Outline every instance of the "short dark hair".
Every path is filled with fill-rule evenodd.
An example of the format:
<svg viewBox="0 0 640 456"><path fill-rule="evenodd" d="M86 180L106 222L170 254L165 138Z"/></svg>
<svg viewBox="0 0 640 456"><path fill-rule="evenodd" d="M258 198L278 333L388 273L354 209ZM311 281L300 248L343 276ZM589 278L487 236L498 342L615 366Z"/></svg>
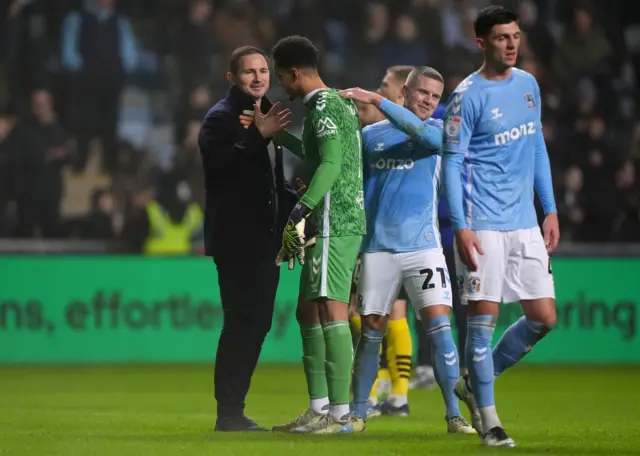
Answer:
<svg viewBox="0 0 640 456"><path fill-rule="evenodd" d="M318 69L319 51L308 38L297 35L293 35L280 39L273 48L273 56L276 66L287 69L296 68L305 68Z"/></svg>
<svg viewBox="0 0 640 456"><path fill-rule="evenodd" d="M479 12L474 24L474 30L476 37L485 37L490 33L493 26L507 24L518 21L518 15L514 12L502 6L497 5L493 5L483 9Z"/></svg>
<svg viewBox="0 0 640 456"><path fill-rule="evenodd" d="M425 66L417 67L411 71L406 80L413 82L419 76L421 76L436 80L444 84L444 79L442 75L438 71L431 67Z"/></svg>
<svg viewBox="0 0 640 456"><path fill-rule="evenodd" d="M398 65L389 67L386 71L392 75L396 79L404 84L407 79L409 75L415 68L414 66L406 65Z"/></svg>
<svg viewBox="0 0 640 456"><path fill-rule="evenodd" d="M256 54L262 55L268 63L268 57L266 53L262 50L256 47L252 46L244 46L237 48L232 52L229 63L229 71L236 75L240 68L240 64L243 57Z"/></svg>

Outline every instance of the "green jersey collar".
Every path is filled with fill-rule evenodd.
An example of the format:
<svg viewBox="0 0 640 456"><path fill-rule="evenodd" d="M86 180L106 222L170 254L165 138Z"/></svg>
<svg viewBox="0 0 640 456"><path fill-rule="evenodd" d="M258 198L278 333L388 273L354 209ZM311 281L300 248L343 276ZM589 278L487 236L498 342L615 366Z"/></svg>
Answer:
<svg viewBox="0 0 640 456"><path fill-rule="evenodd" d="M326 88L319 88L312 91L306 95L305 96L302 101L303 101L304 104L307 104L311 99L314 95L321 91L328 90L330 89Z"/></svg>

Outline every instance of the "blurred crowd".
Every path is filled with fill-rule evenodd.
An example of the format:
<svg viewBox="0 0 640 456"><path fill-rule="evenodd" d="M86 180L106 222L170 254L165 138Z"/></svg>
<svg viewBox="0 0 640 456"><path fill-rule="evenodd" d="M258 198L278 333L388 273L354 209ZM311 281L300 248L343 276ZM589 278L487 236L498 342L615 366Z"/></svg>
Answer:
<svg viewBox="0 0 640 456"><path fill-rule="evenodd" d="M567 242L640 242L640 200L638 168L640 157L640 114L637 88L640 81L640 13L632 0L597 2L565 0L347 0L11 0L0 16L0 237L34 238L120 239L130 251L145 251L145 240L152 229L150 203L157 203L172 220L180 220L204 199L197 137L199 125L208 108L226 93L228 58L234 48L247 44L269 49L282 35L301 34L311 38L323 53L321 73L330 86L376 88L387 67L400 64L433 66L445 75L447 94L482 61L474 43L473 20L478 9L495 2L517 10L524 35L519 67L537 76L543 95L543 129L550 154L563 239ZM273 79L269 97L289 103ZM290 158L288 175L296 174L299 163ZM298 126L303 108L293 104ZM241 186L242 170L235 171Z"/></svg>

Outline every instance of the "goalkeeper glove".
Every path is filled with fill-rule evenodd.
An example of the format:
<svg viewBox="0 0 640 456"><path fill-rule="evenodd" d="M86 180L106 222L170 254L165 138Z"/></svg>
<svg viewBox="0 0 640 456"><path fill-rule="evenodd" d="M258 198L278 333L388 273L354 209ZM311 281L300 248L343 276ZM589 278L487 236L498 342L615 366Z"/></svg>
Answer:
<svg viewBox="0 0 640 456"><path fill-rule="evenodd" d="M293 270L295 266L295 260L296 254L286 252L283 247L279 253L276 259L276 265L279 266L284 262L288 262L288 269ZM304 249L315 245L316 241L315 235L305 242ZM303 249L302 262L299 264L304 264L304 251ZM299 260L300 262L300 258L298 255Z"/></svg>
<svg viewBox="0 0 640 456"><path fill-rule="evenodd" d="M290 215L284 229L282 247L276 259L276 265L279 266L286 260L289 264L289 270L293 270L295 263L295 257L297 257L300 264L304 265L304 249L315 244L315 237L318 231L311 224L307 225L306 220L311 211L307 206L301 203L297 203Z"/></svg>

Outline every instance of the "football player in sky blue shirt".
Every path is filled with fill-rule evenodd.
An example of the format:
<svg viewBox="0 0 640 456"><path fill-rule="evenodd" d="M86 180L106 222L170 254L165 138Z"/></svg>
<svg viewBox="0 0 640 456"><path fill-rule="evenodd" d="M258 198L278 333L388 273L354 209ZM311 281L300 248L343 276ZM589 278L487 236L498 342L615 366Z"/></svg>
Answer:
<svg viewBox="0 0 640 456"><path fill-rule="evenodd" d="M424 388L428 389L435 388L437 384L433 369L433 361L431 357L431 348L427 338L423 331L421 322L416 318L415 327L418 344L416 369L409 385L410 389ZM451 278L457 277L455 266L454 238L445 197L441 196L439 201L438 210L439 230L441 238L441 243ZM466 372L466 362L464 354L467 331L467 323L466 306L462 302L457 281L452 281L453 299L453 310L457 332L457 347L459 352L460 368L461 372ZM440 103L432 115L431 119L444 119L446 104Z"/></svg>
<svg viewBox="0 0 640 456"><path fill-rule="evenodd" d="M477 43L484 54L484 64L461 82L448 101L445 117L443 156L444 186L454 232L457 253L461 263L457 269L463 298L468 301L468 330L466 357L469 376L461 378L456 385L456 395L466 402L473 414L473 424L487 446L515 446L502 427L496 411L494 397L494 378L525 356L555 325L556 318L554 285L549 256L559 242L559 230L549 160L541 129L541 103L539 86L533 76L514 67L521 41L517 15L501 6L491 6L480 11L474 24ZM507 329L490 356L491 341L501 301L521 303L525 315ZM546 217L541 234L534 207L534 190L539 198Z"/></svg>
<svg viewBox="0 0 640 456"><path fill-rule="evenodd" d="M393 416L408 416L410 412L408 401L408 395L412 364L413 350L413 341L407 314L407 296L403 287L389 315L387 331L383 340L378 373L369 397L369 405L368 418L384 415ZM410 73L416 67L405 65L388 67L386 72L376 92L391 102L401 105L405 104L402 89ZM361 318L356 309L357 305L357 282L359 275L360 257L354 274L352 298L350 312L350 322L353 330L356 334L354 339L359 339L361 332ZM370 104L357 103L360 118L363 128L386 119L383 113L377 108ZM433 386L437 385L434 377ZM384 400L378 401L383 396Z"/></svg>
<svg viewBox="0 0 640 456"><path fill-rule="evenodd" d="M381 340L385 333L390 312L401 286L404 287L430 341L433 351L435 374L445 402L447 430L451 433L475 433L461 414L454 389L459 374L459 361L451 330L449 318L452 302L452 288L438 230L438 205L440 186L442 120L430 119L443 93L443 77L431 67L419 67L412 71L403 87L404 108L376 94L359 89L348 89L341 92L343 96L376 106L389 119L363 128L364 189L367 230L361 247L362 259L358 291L358 309L362 320L362 333L355 353L353 376L354 413L363 419L367 418L367 402L377 371Z"/></svg>

